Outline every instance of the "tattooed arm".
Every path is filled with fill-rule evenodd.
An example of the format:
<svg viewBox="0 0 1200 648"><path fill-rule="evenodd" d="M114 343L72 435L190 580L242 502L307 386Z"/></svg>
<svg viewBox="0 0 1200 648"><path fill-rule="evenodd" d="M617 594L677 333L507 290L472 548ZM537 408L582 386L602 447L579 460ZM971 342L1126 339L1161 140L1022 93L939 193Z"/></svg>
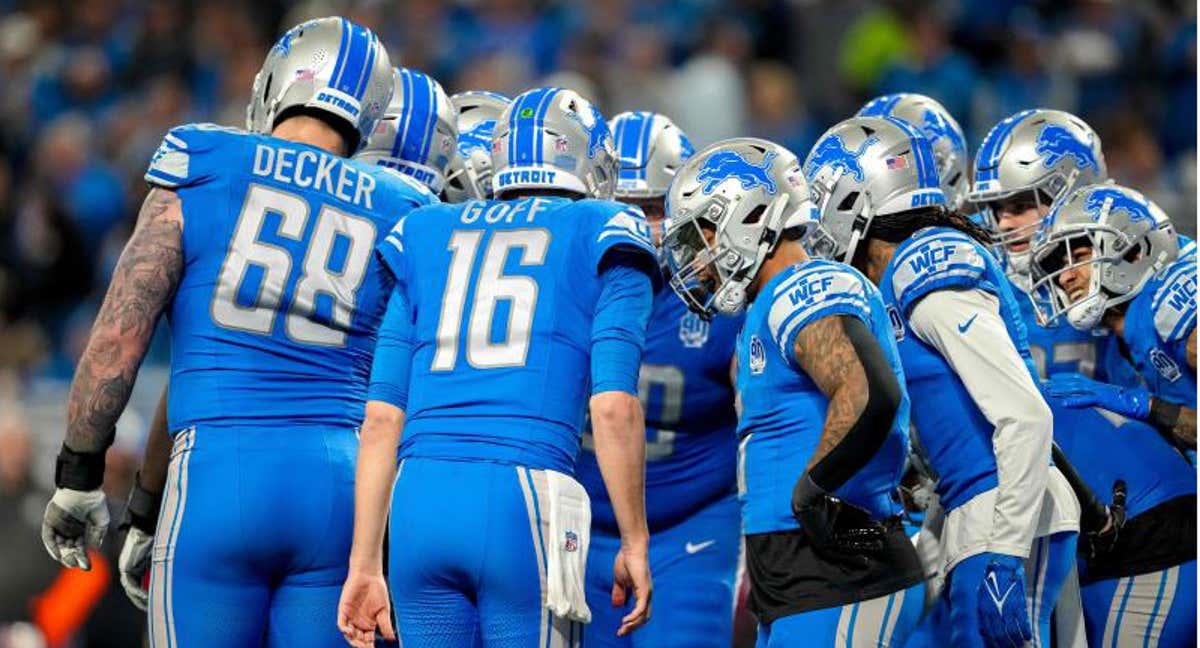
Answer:
<svg viewBox="0 0 1200 648"><path fill-rule="evenodd" d="M128 400L139 368L160 316L173 297L183 270L181 203L174 191L153 187L143 202L135 229L118 262L102 306L95 322L86 348L76 370L69 398L66 446L77 453L102 452L112 443L116 423Z"/></svg>
<svg viewBox="0 0 1200 648"><path fill-rule="evenodd" d="M797 363L828 398L828 406L820 442L809 463L809 472L814 481L826 490L836 489L868 463L887 437L902 397L898 380L878 342L860 319L848 316L828 316L809 324L796 335L793 349Z"/></svg>

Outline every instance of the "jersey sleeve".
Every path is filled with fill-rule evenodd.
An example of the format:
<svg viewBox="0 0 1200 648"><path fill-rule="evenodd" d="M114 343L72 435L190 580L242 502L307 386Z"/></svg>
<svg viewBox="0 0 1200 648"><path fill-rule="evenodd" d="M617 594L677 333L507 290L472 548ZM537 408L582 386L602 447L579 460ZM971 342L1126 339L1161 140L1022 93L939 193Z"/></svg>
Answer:
<svg viewBox="0 0 1200 648"><path fill-rule="evenodd" d="M840 315L856 317L871 326L870 306L865 281L850 269L831 262L815 261L802 266L793 266L792 274L777 285L771 296L772 301L768 314L768 327L773 340L787 363L795 365L794 355L791 351L796 337L807 325L826 317Z"/></svg>
<svg viewBox="0 0 1200 648"><path fill-rule="evenodd" d="M602 275L603 285L594 315L591 339L591 373L593 394L609 391L619 391L635 395L638 393L638 375L653 299L651 281L644 273L624 265L615 265L606 269Z"/></svg>
<svg viewBox="0 0 1200 648"><path fill-rule="evenodd" d="M383 319L378 332L367 396L367 400L386 402L401 409L406 409L412 356L412 334L414 315L403 285L396 285L391 293Z"/></svg>
<svg viewBox="0 0 1200 648"><path fill-rule="evenodd" d="M1184 261L1167 270L1152 299L1151 306L1155 331L1160 343L1168 345L1188 338L1196 325L1196 263Z"/></svg>
<svg viewBox="0 0 1200 648"><path fill-rule="evenodd" d="M588 246L589 264L599 273L603 271L605 265L617 260L642 270L650 276L656 291L661 285L661 276L658 270L657 257L650 233L650 229L641 209L635 206L612 203L596 202L597 210L592 216L594 226L588 230L589 237Z"/></svg>
<svg viewBox="0 0 1200 648"><path fill-rule="evenodd" d="M149 184L170 189L175 189L204 183L209 180L227 155L213 154L223 147L229 147L229 136L242 133L233 129L207 124L190 124L172 128L165 136L150 161L144 177ZM229 160L225 159L224 164L228 164Z"/></svg>
<svg viewBox="0 0 1200 648"><path fill-rule="evenodd" d="M901 247L893 261L892 288L901 311L905 314L909 313L915 304L931 292L942 290L963 290L980 289L996 295L999 288L988 278L987 267L980 247L969 237L957 231L945 230L929 236L919 238Z"/></svg>
<svg viewBox="0 0 1200 648"><path fill-rule="evenodd" d="M412 216L411 212L401 217L392 229L376 247L376 252L382 262L397 283L404 283L406 275L405 270L405 242L404 232L407 221Z"/></svg>

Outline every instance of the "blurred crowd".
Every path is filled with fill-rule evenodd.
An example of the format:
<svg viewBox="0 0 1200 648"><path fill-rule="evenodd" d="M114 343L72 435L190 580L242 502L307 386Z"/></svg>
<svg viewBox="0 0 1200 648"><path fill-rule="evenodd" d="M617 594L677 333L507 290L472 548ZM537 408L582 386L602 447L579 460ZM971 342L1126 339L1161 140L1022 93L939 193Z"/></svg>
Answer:
<svg viewBox="0 0 1200 648"><path fill-rule="evenodd" d="M589 1L479 0L185 2L118 0L0 0L0 279L0 522L36 530L65 413L65 392L104 288L146 189L140 175L166 129L181 122L204 121L241 126L252 80L270 43L286 27L311 17L343 14L377 31L392 51L393 61L434 74L450 92L482 88L512 95L534 85L569 85L599 103L606 115L629 109L659 110L673 117L698 147L730 136L753 135L781 142L802 158L825 127L852 114L872 95L899 91L922 92L942 102L961 122L973 147L996 120L1026 107L1054 107L1079 114L1100 133L1112 178L1146 192L1172 216L1181 232L1194 236L1196 228L1196 5L1188 0L1154 2L978 0L868 2L864 0L593 0ZM29 620L36 606L27 593L51 596L57 575L31 532L0 529L0 647L20 644L18 620ZM170 357L160 334L109 457L112 493L124 493ZM88 637L85 619L58 619L82 645L106 645ZM123 605L119 587L110 587L112 598L98 589L94 605Z"/></svg>

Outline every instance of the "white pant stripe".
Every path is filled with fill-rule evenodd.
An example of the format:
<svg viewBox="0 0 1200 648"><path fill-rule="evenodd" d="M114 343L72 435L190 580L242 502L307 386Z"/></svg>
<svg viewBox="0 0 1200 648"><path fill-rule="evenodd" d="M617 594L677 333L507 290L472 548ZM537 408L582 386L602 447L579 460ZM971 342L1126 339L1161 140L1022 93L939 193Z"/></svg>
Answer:
<svg viewBox="0 0 1200 648"><path fill-rule="evenodd" d="M1178 582L1179 567L1175 566L1162 571L1160 583L1161 597L1156 595L1156 609L1151 607L1151 616L1143 643L1146 648L1157 648L1165 622L1173 602Z"/></svg>
<svg viewBox="0 0 1200 648"><path fill-rule="evenodd" d="M1133 584L1134 577L1123 577L1118 580L1110 607L1106 622L1102 647L1106 648L1114 643L1112 637L1117 626L1118 620L1123 612L1122 603L1126 600L1129 595L1129 591Z"/></svg>
<svg viewBox="0 0 1200 648"><path fill-rule="evenodd" d="M1111 604L1102 644L1104 648L1123 648L1128 645L1136 648L1157 646L1166 617L1173 601L1177 586L1179 567L1174 567L1161 571L1119 579Z"/></svg>
<svg viewBox="0 0 1200 648"><path fill-rule="evenodd" d="M547 530L547 525L541 516L548 513L548 504L543 495L546 491L545 474L541 471L532 470L518 465L515 470L526 504L531 534L531 541L534 548L540 584L543 609L546 603L547 591L545 555L542 546L542 540ZM541 615L541 621L539 629L539 648L548 647L551 641L550 613L545 611Z"/></svg>
<svg viewBox="0 0 1200 648"><path fill-rule="evenodd" d="M1042 648L1040 633L1036 630L1039 626L1039 617L1042 610L1042 600L1044 596L1045 582L1050 552L1050 536L1043 536L1035 539L1030 556L1026 561L1026 574L1034 574L1033 580L1035 584L1033 591L1027 593L1027 610L1033 631L1033 648Z"/></svg>
<svg viewBox="0 0 1200 648"><path fill-rule="evenodd" d="M888 646L903 605L905 591L901 590L895 593L842 606L836 633L835 644L836 648L844 648Z"/></svg>
<svg viewBox="0 0 1200 648"><path fill-rule="evenodd" d="M882 645L891 645L893 634L904 604L906 594L906 590L901 590L892 595L894 599L892 604L892 608L886 622L886 627L882 638L885 643Z"/></svg>
<svg viewBox="0 0 1200 648"><path fill-rule="evenodd" d="M173 563L174 553L185 510L188 479L188 463L195 440L195 429L191 428L177 433L174 443L173 457L168 470L166 495L155 536L155 545L152 556L151 611L149 622L151 643L154 648L175 648L176 640L173 618Z"/></svg>

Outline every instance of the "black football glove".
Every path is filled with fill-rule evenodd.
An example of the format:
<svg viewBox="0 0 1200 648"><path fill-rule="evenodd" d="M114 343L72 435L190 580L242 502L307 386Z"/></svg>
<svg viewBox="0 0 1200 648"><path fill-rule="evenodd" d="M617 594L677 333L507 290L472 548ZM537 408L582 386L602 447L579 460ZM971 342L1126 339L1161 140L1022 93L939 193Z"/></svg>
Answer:
<svg viewBox="0 0 1200 648"><path fill-rule="evenodd" d="M792 505L793 513L818 553L861 554L883 549L886 531L883 525L871 519L867 511L827 492L813 481L809 475L804 474L793 488Z"/></svg>

